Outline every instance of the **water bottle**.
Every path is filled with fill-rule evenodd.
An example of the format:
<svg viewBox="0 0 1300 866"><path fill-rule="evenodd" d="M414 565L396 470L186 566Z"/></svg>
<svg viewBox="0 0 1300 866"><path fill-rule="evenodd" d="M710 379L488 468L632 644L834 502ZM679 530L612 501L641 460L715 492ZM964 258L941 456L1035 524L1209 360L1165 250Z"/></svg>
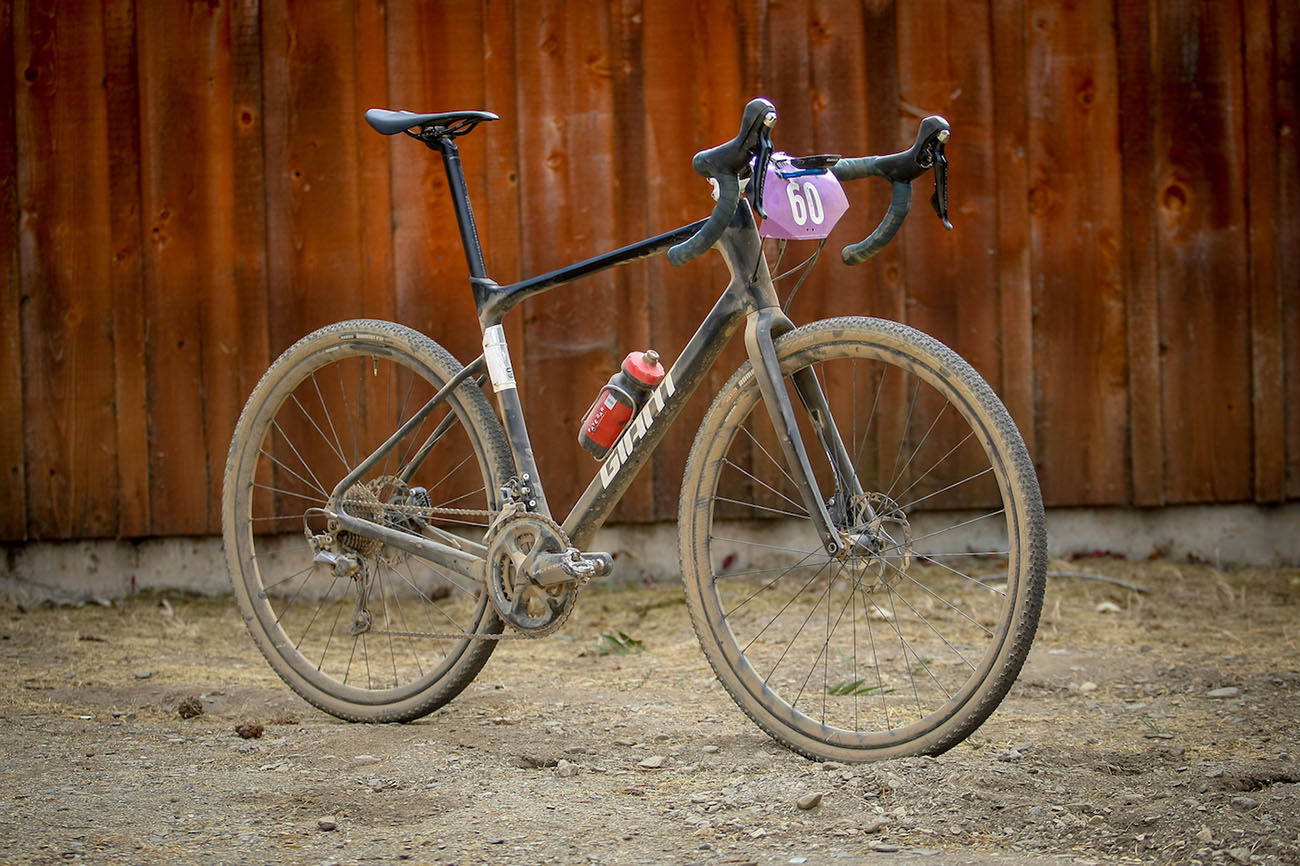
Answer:
<svg viewBox="0 0 1300 866"><path fill-rule="evenodd" d="M654 388L664 379L665 373L657 353L653 350L631 352L625 358L620 370L612 376L586 414L578 438L583 448L599 460L603 459Z"/></svg>

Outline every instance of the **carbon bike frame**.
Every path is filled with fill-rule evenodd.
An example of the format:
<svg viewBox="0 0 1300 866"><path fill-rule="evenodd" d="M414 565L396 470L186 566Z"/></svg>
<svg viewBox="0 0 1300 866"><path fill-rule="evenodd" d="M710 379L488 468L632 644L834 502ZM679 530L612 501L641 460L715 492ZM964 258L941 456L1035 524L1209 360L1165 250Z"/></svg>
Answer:
<svg viewBox="0 0 1300 866"><path fill-rule="evenodd" d="M732 222L717 245L731 273L730 283L637 416L631 420L562 525L572 544L585 550L744 320L746 349L792 476L828 554L840 550L840 538L813 479L812 470L781 374L773 340L795 327L781 311L749 203L742 198ZM483 385L488 351L499 351L508 368L508 353L500 324L505 314L525 299L616 266L658 254L698 231L704 220L551 272L502 287L488 278L457 147L449 137L429 144L442 152L485 344L490 334L500 340L443 385L431 399L335 487L326 509L342 528L375 539L431 561L477 583L482 579L486 547L446 533L446 543L406 533L343 511L343 495L427 419L454 390L473 376ZM505 381L498 370L491 377L518 477L530 488L525 507L550 517L512 371ZM840 484L849 495L862 492L820 386L810 369L794 374L796 390ZM398 475L408 479L456 418L453 413L437 426ZM501 506L498 490L488 491L495 508Z"/></svg>

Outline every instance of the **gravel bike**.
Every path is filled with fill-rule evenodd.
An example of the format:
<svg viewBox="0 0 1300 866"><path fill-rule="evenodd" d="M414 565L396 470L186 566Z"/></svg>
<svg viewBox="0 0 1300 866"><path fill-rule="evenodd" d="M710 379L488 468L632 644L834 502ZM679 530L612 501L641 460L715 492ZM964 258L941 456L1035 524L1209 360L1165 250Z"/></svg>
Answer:
<svg viewBox="0 0 1300 866"><path fill-rule="evenodd" d="M691 621L716 675L743 711L773 738L811 759L853 761L944 751L974 732L1005 696L1027 656L1041 610L1046 565L1044 517L1035 472L1019 433L1001 402L973 368L941 343L901 323L845 316L796 326L779 304L755 213L788 237L826 237L840 181L879 176L894 185L890 209L871 236L841 252L846 264L863 262L892 239L909 211L913 181L933 169L935 210L947 224L946 120L929 116L910 149L890 155L789 157L772 149L773 105L757 98L746 106L737 138L695 155L694 169L714 184L717 203L705 219L540 276L501 286L488 277L455 139L498 117L484 110L421 114L371 108L365 118L381 134L405 133L442 154L483 338L483 353L465 365L431 339L400 324L367 320L340 321L300 339L274 362L249 397L234 433L223 483L223 537L236 597L249 630L276 672L312 705L346 720L374 722L411 721L447 703L476 676L501 638L540 638L562 626L585 582L611 574L612 557L591 547L599 529L731 338L742 331L748 358L712 399L685 464L678 519L681 569ZM732 279L674 362L634 393L608 386L591 411L615 417L614 435L587 489L564 519L550 511L530 440L501 320L522 301L593 273L663 252L678 266L713 248L725 259Z"/></svg>

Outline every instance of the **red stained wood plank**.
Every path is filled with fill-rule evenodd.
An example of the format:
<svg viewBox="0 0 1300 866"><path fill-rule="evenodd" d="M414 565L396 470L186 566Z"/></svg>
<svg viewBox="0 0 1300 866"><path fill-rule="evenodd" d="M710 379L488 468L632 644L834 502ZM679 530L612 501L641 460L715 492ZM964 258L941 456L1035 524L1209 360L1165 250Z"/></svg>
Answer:
<svg viewBox="0 0 1300 866"><path fill-rule="evenodd" d="M899 149L901 111L898 24L895 4L882 2L864 3L864 56L868 58L866 99L868 140L862 154L892 153ZM870 296L866 311L873 315L897 321L906 321L904 274L905 245L896 241L874 256L870 264L856 267L871 269ZM868 224L872 230L887 210L892 197L889 185L881 182L868 182L864 191L852 193L855 207L864 207L875 219ZM858 155L858 151L851 151L849 155Z"/></svg>
<svg viewBox="0 0 1300 866"><path fill-rule="evenodd" d="M992 37L987 6L959 1L924 10L917 4L899 5L900 83L904 112L897 144L890 151L903 149L914 141L921 117L940 113L953 124L954 134L948 145L952 193L950 203L954 233L946 233L929 204L934 182L928 175L914 183L912 214L898 241L907 246L908 322L953 347L997 388L1001 366L996 337L999 325L996 259L988 253L997 246L997 162L994 149L991 62Z"/></svg>
<svg viewBox="0 0 1300 866"><path fill-rule="evenodd" d="M267 192L267 272L270 290L268 330L272 354L277 354L303 334L333 321L362 314L365 309L360 240L357 135L362 132L364 108L356 100L353 3L321 2L284 7L270 3L262 9L262 59L264 138Z"/></svg>
<svg viewBox="0 0 1300 866"><path fill-rule="evenodd" d="M138 538L151 532L150 518L148 428L147 328L141 254L139 89L137 81L136 12L133 0L110 0L104 7L107 112L111 120L108 131L112 256L111 266L117 437L124 446L118 449L119 520L117 534Z"/></svg>
<svg viewBox="0 0 1300 866"><path fill-rule="evenodd" d="M14 16L15 119L19 258L22 305L25 448L29 539L112 536L118 528L118 490L116 472L103 469L116 466L118 442L114 410L109 172L103 80L106 71L102 12L98 3L21 3Z"/></svg>
<svg viewBox="0 0 1300 866"><path fill-rule="evenodd" d="M1252 408L1253 412L1254 498L1260 502L1281 502L1285 496L1285 393L1283 369L1283 303L1279 277L1277 244L1278 204L1277 90L1274 85L1275 63L1274 17L1269 3L1243 3L1245 39L1244 77L1246 160L1250 269Z"/></svg>
<svg viewBox="0 0 1300 866"><path fill-rule="evenodd" d="M1167 502L1224 502L1252 498L1251 385L1247 255L1243 129L1234 119L1243 110L1240 10L1236 4L1187 3L1153 6L1152 22L1158 54L1152 71L1157 104L1153 133L1156 158L1157 260L1164 359L1163 402Z"/></svg>
<svg viewBox="0 0 1300 866"><path fill-rule="evenodd" d="M150 11L139 19L140 88L144 215L150 241L144 256L146 301L150 325L148 358L153 532L160 534L219 532L220 482L230 436L243 398L236 373L240 326L233 275L233 170L227 9L199 4L173 4Z"/></svg>
<svg viewBox="0 0 1300 866"><path fill-rule="evenodd" d="M1112 9L1092 3L1069 8L1050 2L1032 2L1028 5L1030 97L1029 118L1031 256L1035 273L1034 302L1037 310L1034 355L1042 384L1036 438L1045 502L1057 505L1107 504L1128 501L1129 487L1124 462L1128 437L1122 253L1123 233L1118 138L1116 62Z"/></svg>
<svg viewBox="0 0 1300 866"><path fill-rule="evenodd" d="M996 265L1000 316L997 330L1001 346L1000 395L1019 428L1031 455L1035 455L1033 310L1032 271L1030 257L1028 195L1029 185L1027 139L1026 17L1024 0L995 0L991 7L993 68L993 92L994 166L996 181Z"/></svg>
<svg viewBox="0 0 1300 866"><path fill-rule="evenodd" d="M643 54L648 145L646 159L647 199L651 232L661 232L707 216L712 206L708 184L691 169L693 153L735 137L744 103L756 95L744 69L761 69L758 53L760 26L726 2L708 2L680 10L654 3L644 5ZM728 276L719 256L711 251L684 267L672 267L663 255L647 261L652 323L652 342L668 363L675 360L726 284ZM675 520L678 508L681 474L692 440L711 396L746 357L737 339L720 360L656 451L655 509L658 519ZM654 49L666 45L683 45L681 52Z"/></svg>
<svg viewBox="0 0 1300 866"><path fill-rule="evenodd" d="M1285 493L1289 499L1300 498L1300 144L1300 95L1296 86L1300 83L1300 18L1285 3L1276 3L1274 29L1276 42L1274 50L1276 101L1277 163L1277 238L1279 285L1283 306L1284 372L1285 394L1284 398L1286 450Z"/></svg>
<svg viewBox="0 0 1300 866"><path fill-rule="evenodd" d="M542 4L520 12L516 20L519 105L529 105L527 143L521 154L521 200L526 236L523 246L526 272L538 273L617 247L617 210L612 194L615 182L612 28L608 8L579 9L556 2ZM530 419L530 434L538 440L539 463L551 508L565 515L594 472L592 460L575 442L583 412L622 359L614 276L607 272L526 302L523 311L529 379L522 397Z"/></svg>
<svg viewBox="0 0 1300 866"><path fill-rule="evenodd" d="M1165 468L1160 335L1160 310L1158 290L1154 200L1154 152L1152 142L1153 109L1150 4L1145 0L1124 0L1117 7L1118 58L1121 84L1119 110L1124 189L1123 203L1126 246L1127 319L1129 363L1129 462L1133 502L1140 505L1162 505L1165 500Z"/></svg>
<svg viewBox="0 0 1300 866"><path fill-rule="evenodd" d="M13 88L0 94L0 367L4 372L0 376L0 475L8 493L0 499L0 541L20 541L26 538L26 488L23 427L24 423L22 360L21 289L18 258L17 161ZM11 81L14 68L12 4L4 4L0 9L0 68L5 71L5 81Z"/></svg>
<svg viewBox="0 0 1300 866"><path fill-rule="evenodd" d="M482 352L463 251L441 156L403 136L393 136L390 145L396 318L400 321L427 334L466 362ZM387 5L389 58L389 107L424 112L485 108L482 8L400 1ZM496 124L488 123L457 141L473 202L483 195L482 173L486 163L486 138L500 134Z"/></svg>
<svg viewBox="0 0 1300 866"><path fill-rule="evenodd" d="M263 143L265 128L263 113L260 0L232 0L229 16L233 126L232 165L236 181L233 192L233 278L241 325L238 367L238 396L243 400L251 392L270 362L267 309L268 297L266 248L267 238L266 200L267 196Z"/></svg>

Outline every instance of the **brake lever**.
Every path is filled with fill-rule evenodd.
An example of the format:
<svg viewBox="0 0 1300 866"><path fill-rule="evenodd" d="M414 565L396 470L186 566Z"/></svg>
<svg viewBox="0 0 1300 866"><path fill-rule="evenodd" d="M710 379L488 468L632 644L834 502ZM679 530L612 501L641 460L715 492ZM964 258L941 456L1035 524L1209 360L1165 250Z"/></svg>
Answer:
<svg viewBox="0 0 1300 866"><path fill-rule="evenodd" d="M948 167L942 138L936 137L933 147L934 190L930 202L937 215L941 220L946 230L952 231L953 227L949 217L948 183L947 172Z"/></svg>
<svg viewBox="0 0 1300 866"><path fill-rule="evenodd" d="M755 155L753 173L749 194L749 198L756 213L765 220L768 216L765 210L763 200L767 170L773 150L773 145L769 126L765 125L760 129Z"/></svg>

